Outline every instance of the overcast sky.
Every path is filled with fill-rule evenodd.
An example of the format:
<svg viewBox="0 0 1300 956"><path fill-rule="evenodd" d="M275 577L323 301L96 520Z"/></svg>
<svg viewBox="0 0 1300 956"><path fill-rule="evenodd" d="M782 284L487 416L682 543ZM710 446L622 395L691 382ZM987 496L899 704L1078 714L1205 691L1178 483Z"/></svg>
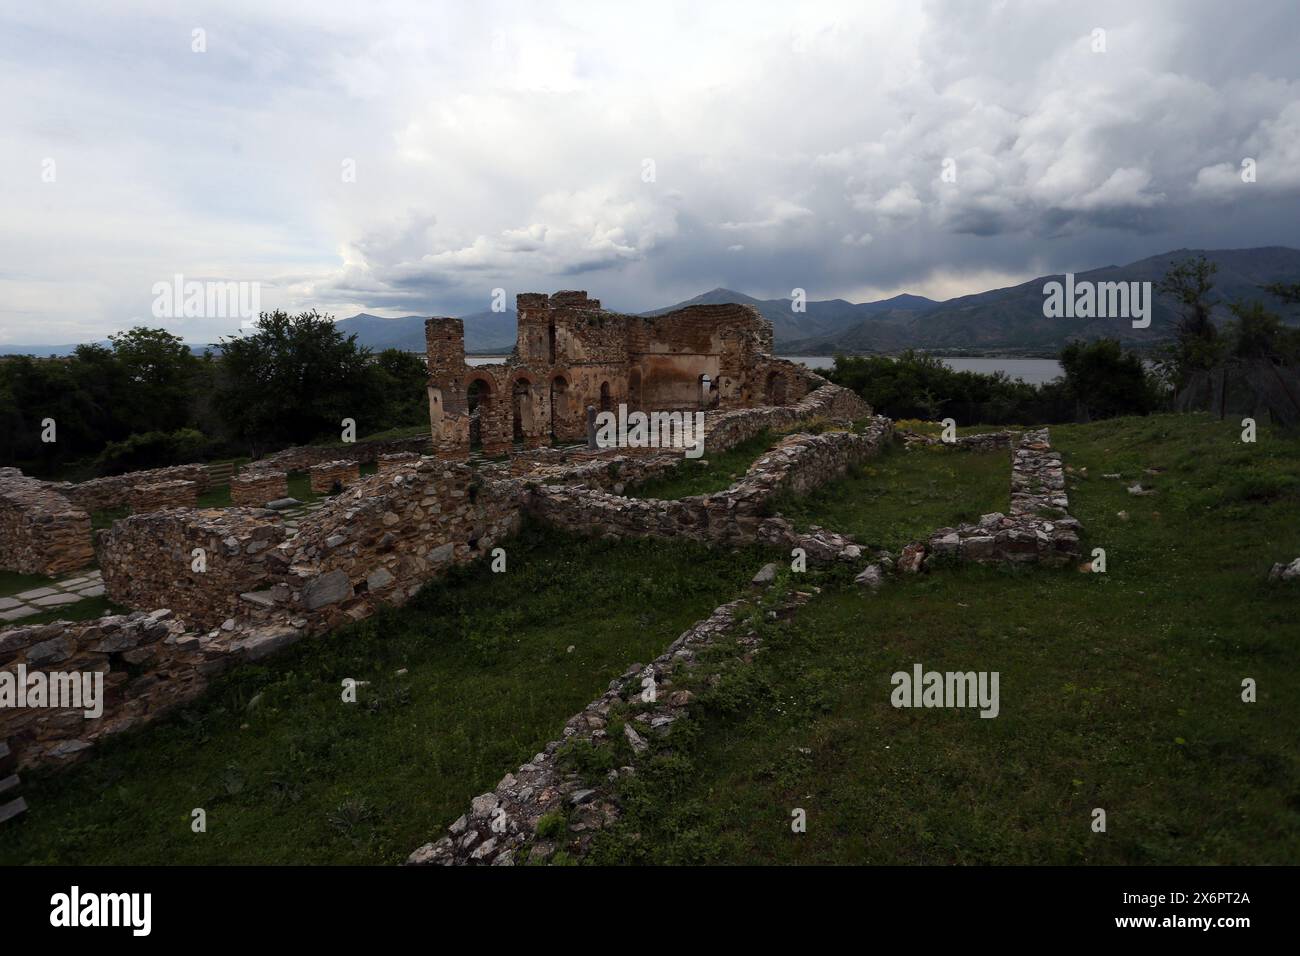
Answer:
<svg viewBox="0 0 1300 956"><path fill-rule="evenodd" d="M59 343L95 339L134 324L163 325L197 343L233 330L230 319L154 319L155 282L185 280L260 282L262 307L385 314L462 314L489 308L494 287L508 292L585 288L611 308L640 312L723 285L755 295L867 300L906 291L942 298L1187 247L1300 246L1300 4L1284 2L770 2L366 2L78 3L5 3L0 24L0 343ZM1256 182L1242 182L1242 159L1256 160Z"/></svg>

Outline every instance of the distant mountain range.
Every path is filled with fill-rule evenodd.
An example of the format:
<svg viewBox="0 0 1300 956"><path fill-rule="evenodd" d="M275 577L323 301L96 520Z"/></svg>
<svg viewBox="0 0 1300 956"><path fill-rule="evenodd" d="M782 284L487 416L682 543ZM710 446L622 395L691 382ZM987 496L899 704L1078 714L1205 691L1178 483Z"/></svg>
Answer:
<svg viewBox="0 0 1300 956"><path fill-rule="evenodd" d="M1062 275L1042 276L1016 286L939 301L908 294L866 303L851 303L841 299L808 301L804 312L794 312L790 298L760 300L740 292L719 288L681 302L640 314L652 316L695 304L739 303L752 305L773 323L776 351L786 354L830 354L836 352L891 352L912 348L943 352L1054 353L1071 340L1114 337L1131 346L1150 345L1171 338L1178 316L1170 300L1157 295L1149 329L1134 329L1128 320L1048 318L1043 315L1044 284L1064 280ZM1158 282L1176 259L1203 254L1219 267L1215 277L1216 319L1228 319L1227 305L1234 300L1258 298L1294 325L1297 313L1261 288L1272 282L1300 283L1300 249L1274 246L1234 250L1176 250L1121 266L1112 265L1075 274L1075 282ZM380 317L363 313L338 321L339 328L372 349L424 350L424 316ZM516 315L513 309L500 313L485 311L464 316L467 352L507 354L515 343ZM0 346L0 354L60 355L69 353L74 346Z"/></svg>

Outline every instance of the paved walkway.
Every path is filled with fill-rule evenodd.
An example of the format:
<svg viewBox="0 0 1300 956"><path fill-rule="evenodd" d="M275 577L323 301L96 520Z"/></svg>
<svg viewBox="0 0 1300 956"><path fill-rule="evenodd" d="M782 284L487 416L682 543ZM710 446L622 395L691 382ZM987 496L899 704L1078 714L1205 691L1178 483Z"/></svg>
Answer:
<svg viewBox="0 0 1300 956"><path fill-rule="evenodd" d="M95 570L74 577L56 582L48 586L29 590L7 597L0 597L0 622L14 622L33 615L104 595L101 571Z"/></svg>

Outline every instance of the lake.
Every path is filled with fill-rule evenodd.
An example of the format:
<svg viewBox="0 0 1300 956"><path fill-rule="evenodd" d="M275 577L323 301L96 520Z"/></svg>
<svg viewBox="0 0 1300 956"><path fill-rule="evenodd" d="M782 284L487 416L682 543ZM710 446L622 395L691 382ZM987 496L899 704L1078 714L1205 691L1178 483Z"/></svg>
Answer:
<svg viewBox="0 0 1300 956"><path fill-rule="evenodd" d="M1061 375L1062 369L1059 362L1051 359L964 357L940 357L945 364L957 371L971 371L987 374L1002 371L1014 379L1020 379L1029 384L1043 384ZM779 356L816 370L832 368L834 360L832 356ZM504 362L509 356L466 356L466 364L473 366Z"/></svg>
<svg viewBox="0 0 1300 956"><path fill-rule="evenodd" d="M940 357L941 361L949 367L958 371L971 371L986 374L1002 371L1014 379L1020 379L1029 384L1043 384L1063 374L1061 364L1054 359L966 357ZM779 356L794 362L802 363L809 368L816 370L832 368L834 360L832 356Z"/></svg>

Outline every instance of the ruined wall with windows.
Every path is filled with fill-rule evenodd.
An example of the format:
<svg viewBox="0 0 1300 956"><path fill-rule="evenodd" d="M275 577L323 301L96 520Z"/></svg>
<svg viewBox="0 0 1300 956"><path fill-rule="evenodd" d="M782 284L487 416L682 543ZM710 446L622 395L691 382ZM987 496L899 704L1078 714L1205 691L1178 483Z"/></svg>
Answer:
<svg viewBox="0 0 1300 956"><path fill-rule="evenodd" d="M475 366L465 364L463 321L436 317L426 322L431 428L436 453L445 457L463 457L478 449L488 456L503 455L518 445L527 448L582 441L586 434L586 409L611 410L624 403L632 410L691 411L789 404L801 399L814 381L803 367L772 356L772 325L751 306L735 304L693 306L656 316L632 316L606 311L583 291L570 291L553 294L525 293L517 297L518 330L516 346L507 362Z"/></svg>

